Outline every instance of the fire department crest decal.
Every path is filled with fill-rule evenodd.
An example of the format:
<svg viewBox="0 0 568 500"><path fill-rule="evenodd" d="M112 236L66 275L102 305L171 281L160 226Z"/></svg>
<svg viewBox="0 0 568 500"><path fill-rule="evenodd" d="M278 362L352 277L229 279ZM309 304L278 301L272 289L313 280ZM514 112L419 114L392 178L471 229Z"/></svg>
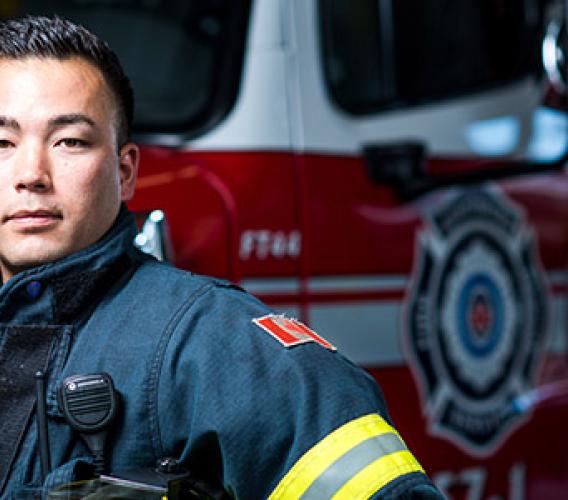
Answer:
<svg viewBox="0 0 568 500"><path fill-rule="evenodd" d="M419 236L417 264L407 306L408 346L415 361L412 365L419 380L431 432L448 438L468 451L477 454L489 453L523 418L514 409L514 398L530 389L538 355L537 346L541 345L547 322L546 289L536 254L534 237L520 210L498 192L483 190L472 190L453 194L429 216L429 223Z"/></svg>

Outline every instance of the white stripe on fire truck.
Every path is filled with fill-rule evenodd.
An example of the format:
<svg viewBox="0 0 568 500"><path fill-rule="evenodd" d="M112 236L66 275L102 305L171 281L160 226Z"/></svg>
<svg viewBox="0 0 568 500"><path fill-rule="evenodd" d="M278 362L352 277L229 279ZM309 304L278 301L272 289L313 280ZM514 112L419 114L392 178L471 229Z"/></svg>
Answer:
<svg viewBox="0 0 568 500"><path fill-rule="evenodd" d="M551 285L566 285L568 282L568 271L559 269L561 270L553 270L546 272L548 280Z"/></svg>
<svg viewBox="0 0 568 500"><path fill-rule="evenodd" d="M551 305L549 310L550 318L550 334L548 340L546 352L558 354L568 353L568 339L566 335L566 329L568 314L568 305L564 296L554 297L551 301Z"/></svg>
<svg viewBox="0 0 568 500"><path fill-rule="evenodd" d="M410 277L403 275L369 275L359 276L355 275L337 276L331 276L310 277L307 281L307 292L334 292L340 294L352 292L405 291ZM245 289L254 294L260 294L299 293L301 289L301 280L297 278L283 278L270 277L266 278L257 278L245 279L240 283ZM560 270L553 270L546 273L551 288L557 287L568 286L568 271Z"/></svg>
<svg viewBox="0 0 568 500"><path fill-rule="evenodd" d="M297 278L274 278L261 278L245 279L240 282L240 285L249 292L253 294L279 294L283 293L290 294L300 292L300 280Z"/></svg>
<svg viewBox="0 0 568 500"><path fill-rule="evenodd" d="M307 284L308 292L337 292L337 293L404 290L409 279L405 276L373 275L360 276L348 275L346 276L328 276L311 278L307 280ZM294 278L274 278L255 278L242 280L241 286L251 293L258 294L299 293L301 288L300 283L300 279Z"/></svg>
<svg viewBox="0 0 568 500"><path fill-rule="evenodd" d="M323 336L341 352L356 363L364 365L399 365L404 363L405 356L401 347L401 332L404 327L403 302L398 300L359 300L355 301L310 304L307 322L310 327ZM552 354L568 353L568 339L565 335L568 313L568 305L563 294L553 294L551 298L549 313L549 335L545 351ZM387 286L401 285L405 280L403 276L396 279L375 276L352 280L352 278L318 278L315 283L320 289L327 288L333 283L339 293L343 290L337 285L341 283L351 287L350 291L368 290L368 283L375 279L385 287L380 290L388 290ZM260 294L297 293L300 287L298 279L276 279L245 280L243 283L250 292ZM555 271L548 274L549 283L553 286L561 287L568 282L568 273L561 271ZM300 309L291 296L289 304L274 307L277 311L286 313L293 317L299 317ZM253 284L250 288L245 285L249 282Z"/></svg>
<svg viewBox="0 0 568 500"><path fill-rule="evenodd" d="M369 275L367 276L346 276L338 277L334 276L318 277L309 279L309 287L310 291L338 291L342 292L357 291L363 291L404 290L408 280L406 276L402 276Z"/></svg>
<svg viewBox="0 0 568 500"><path fill-rule="evenodd" d="M401 315L402 309L397 302L378 302L374 301L365 303L349 303L319 304L310 306L309 319L309 326L322 335L342 353L356 363L364 365L398 365L403 363L404 357L401 347L399 336L401 329Z"/></svg>

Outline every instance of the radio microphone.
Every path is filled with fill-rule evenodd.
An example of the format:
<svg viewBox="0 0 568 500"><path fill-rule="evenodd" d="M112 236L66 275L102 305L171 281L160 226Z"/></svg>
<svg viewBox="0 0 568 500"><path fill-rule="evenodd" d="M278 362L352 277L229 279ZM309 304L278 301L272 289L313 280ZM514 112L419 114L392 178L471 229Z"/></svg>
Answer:
<svg viewBox="0 0 568 500"><path fill-rule="evenodd" d="M95 474L99 476L105 473L105 463L104 452L107 430L117 414L118 396L111 378L106 372L93 374L75 375L65 378L58 391L58 400L60 408L68 424L81 435L94 458Z"/></svg>
<svg viewBox="0 0 568 500"><path fill-rule="evenodd" d="M49 445L47 420L46 401L46 387L45 389L46 376L44 372L40 370L35 374L36 384L36 420L39 448L42 484L51 470L51 463Z"/></svg>

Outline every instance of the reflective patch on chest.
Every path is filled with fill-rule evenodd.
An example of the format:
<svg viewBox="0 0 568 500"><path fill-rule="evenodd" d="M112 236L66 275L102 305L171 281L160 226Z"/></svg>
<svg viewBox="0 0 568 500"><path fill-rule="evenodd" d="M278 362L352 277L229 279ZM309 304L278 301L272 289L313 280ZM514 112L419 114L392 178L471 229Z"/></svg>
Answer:
<svg viewBox="0 0 568 500"><path fill-rule="evenodd" d="M299 321L291 318L287 318L283 315L270 314L262 317L252 319L253 323L269 334L283 345L288 348L301 344L312 342L317 343L330 350L335 351L335 347L320 336L315 332Z"/></svg>

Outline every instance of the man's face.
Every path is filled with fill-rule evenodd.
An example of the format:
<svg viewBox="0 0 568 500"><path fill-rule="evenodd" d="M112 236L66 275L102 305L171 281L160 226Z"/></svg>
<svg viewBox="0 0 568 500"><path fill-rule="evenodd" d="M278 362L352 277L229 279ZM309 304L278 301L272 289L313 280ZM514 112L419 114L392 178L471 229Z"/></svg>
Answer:
<svg viewBox="0 0 568 500"><path fill-rule="evenodd" d="M100 239L116 219L121 200L131 199L137 172L138 154L137 147L129 143L118 150L114 99L100 72L88 62L78 58L61 61L54 59L27 58L20 60L0 59L0 270L3 282L24 269L61 258L84 248Z"/></svg>

